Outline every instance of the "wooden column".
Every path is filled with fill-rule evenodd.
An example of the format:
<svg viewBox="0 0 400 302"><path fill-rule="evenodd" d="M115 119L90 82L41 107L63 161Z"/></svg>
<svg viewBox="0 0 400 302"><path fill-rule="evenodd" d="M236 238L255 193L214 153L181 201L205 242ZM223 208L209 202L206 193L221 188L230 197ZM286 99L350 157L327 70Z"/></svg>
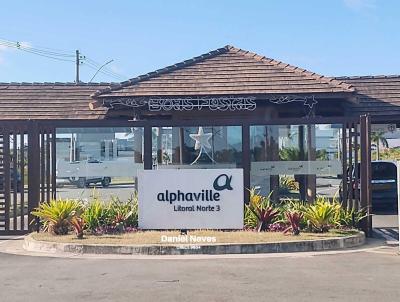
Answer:
<svg viewBox="0 0 400 302"><path fill-rule="evenodd" d="M144 128L144 169L146 170L150 170L153 168L152 155L152 128L150 125L146 125Z"/></svg>
<svg viewBox="0 0 400 302"><path fill-rule="evenodd" d="M180 155L181 153L180 149L181 149L180 145L180 141L179 136L180 138L179 129L181 128L177 127L172 127L172 134L171 132L172 140L172 145L171 143L172 149L172 164L179 164L181 163L181 159Z"/></svg>
<svg viewBox="0 0 400 302"><path fill-rule="evenodd" d="M248 204L250 197L249 190L247 189L250 189L250 168L251 170L250 163L250 127L248 124L244 124L243 126L242 124L242 164L244 177L243 182L244 180L244 202Z"/></svg>
<svg viewBox="0 0 400 302"><path fill-rule="evenodd" d="M143 163L143 155L142 151L143 139L143 128L141 127L136 127L134 128L133 129L133 140L134 138L133 145L134 152L133 156L134 158L134 163ZM135 188L136 192L138 189L138 179L137 174L136 176L134 176Z"/></svg>
<svg viewBox="0 0 400 302"><path fill-rule="evenodd" d="M137 163L143 163L142 150L143 139L142 141L143 135L143 128L139 127L135 127L133 131L134 136L134 140L133 144L134 148L134 162Z"/></svg>
<svg viewBox="0 0 400 302"><path fill-rule="evenodd" d="M361 192L360 199L362 208L366 209L367 217L362 220L360 225L362 229L368 237L372 237L372 221L371 212L372 208L371 191L371 143L370 136L371 132L370 117L366 115L362 115L360 120L361 152L361 171L360 175L361 187Z"/></svg>
<svg viewBox="0 0 400 302"><path fill-rule="evenodd" d="M157 141L157 163L159 164L163 164L163 157L162 140L162 127L158 127L157 130L158 130Z"/></svg>
<svg viewBox="0 0 400 302"><path fill-rule="evenodd" d="M278 161L279 159L279 126L277 125L273 125L271 126L267 126L270 130L270 134L267 138L268 142L269 140L268 147L267 151L268 153L268 157L267 157L269 161ZM271 175L270 178L270 188L272 192L271 198L274 202L278 202L280 194L279 193L280 186L279 185L279 175Z"/></svg>
<svg viewBox="0 0 400 302"><path fill-rule="evenodd" d="M28 135L28 221L29 229L32 230L36 227L29 223L34 219L30 212L39 205L40 197L40 137L39 128L37 122L31 121L29 126Z"/></svg>
<svg viewBox="0 0 400 302"><path fill-rule="evenodd" d="M315 124L311 124L307 125L307 160L309 161L315 161L316 159L316 128ZM307 179L306 184L307 189L306 192L306 197L308 202L314 202L316 197L316 175L307 175L306 178Z"/></svg>
<svg viewBox="0 0 400 302"><path fill-rule="evenodd" d="M303 161L305 158L304 133L304 125L299 125L298 137L299 157L298 161L299 160ZM306 195L307 195L306 184L306 179L305 175L296 175L295 177L299 184L299 186L300 200L305 201L307 200Z"/></svg>

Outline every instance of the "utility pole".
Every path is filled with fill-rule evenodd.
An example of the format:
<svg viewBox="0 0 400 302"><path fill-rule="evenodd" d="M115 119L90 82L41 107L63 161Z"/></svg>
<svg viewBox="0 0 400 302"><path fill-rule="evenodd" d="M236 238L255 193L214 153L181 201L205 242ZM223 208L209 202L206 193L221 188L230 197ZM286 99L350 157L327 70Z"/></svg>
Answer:
<svg viewBox="0 0 400 302"><path fill-rule="evenodd" d="M79 50L76 50L76 81L75 79L76 84L79 84L80 80L79 82L79 69L80 59L80 55Z"/></svg>

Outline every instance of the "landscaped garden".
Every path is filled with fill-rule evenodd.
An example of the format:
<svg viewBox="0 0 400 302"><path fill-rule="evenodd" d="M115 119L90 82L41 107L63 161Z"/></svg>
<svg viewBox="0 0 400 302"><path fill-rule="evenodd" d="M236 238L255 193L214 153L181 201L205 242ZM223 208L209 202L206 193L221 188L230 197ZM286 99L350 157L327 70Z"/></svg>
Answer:
<svg viewBox="0 0 400 302"><path fill-rule="evenodd" d="M347 236L354 234L360 221L365 217L365 212L345 208L337 201L319 197L313 204L294 200L284 200L279 203L272 203L270 196L262 196L253 188L250 192L250 202L244 207L244 229L231 231L205 230L198 230L188 231L186 235L204 238L214 237L216 239L211 243L253 243L304 240L311 240ZM163 236L180 236L180 231L141 231L138 227L138 200L136 192L125 202L113 197L110 201L105 201L96 196L86 203L80 200L68 199L53 200L42 204L31 213L39 219L41 232L32 235L35 240L62 242L84 242L90 244L171 244L162 240ZM211 242L200 242L206 244Z"/></svg>

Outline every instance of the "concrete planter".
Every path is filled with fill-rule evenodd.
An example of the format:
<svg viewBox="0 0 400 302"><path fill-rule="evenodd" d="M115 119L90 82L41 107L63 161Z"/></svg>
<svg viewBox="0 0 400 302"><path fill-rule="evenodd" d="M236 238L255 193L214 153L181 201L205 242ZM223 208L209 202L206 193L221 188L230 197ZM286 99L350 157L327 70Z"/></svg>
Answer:
<svg viewBox="0 0 400 302"><path fill-rule="evenodd" d="M24 247L27 251L53 253L93 254L99 254L108 255L112 254L119 255L178 255L201 254L208 254L212 255L221 254L242 254L275 253L304 252L345 249L359 246L365 244L365 235L362 231L357 234L344 237L338 237L316 240L292 241L280 242L262 243L242 244L234 243L203 245L192 245L188 244L176 245L109 245L87 244L63 243L59 243L43 241L38 241L29 236L25 237Z"/></svg>

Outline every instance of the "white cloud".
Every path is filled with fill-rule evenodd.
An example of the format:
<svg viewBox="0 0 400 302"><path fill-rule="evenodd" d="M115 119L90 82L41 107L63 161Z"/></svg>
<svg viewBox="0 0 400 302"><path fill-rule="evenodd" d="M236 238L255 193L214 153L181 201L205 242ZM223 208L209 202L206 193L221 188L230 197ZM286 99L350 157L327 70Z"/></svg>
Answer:
<svg viewBox="0 0 400 302"><path fill-rule="evenodd" d="M346 7L352 10L357 12L361 12L370 11L376 8L376 0L343 0L344 3Z"/></svg>

